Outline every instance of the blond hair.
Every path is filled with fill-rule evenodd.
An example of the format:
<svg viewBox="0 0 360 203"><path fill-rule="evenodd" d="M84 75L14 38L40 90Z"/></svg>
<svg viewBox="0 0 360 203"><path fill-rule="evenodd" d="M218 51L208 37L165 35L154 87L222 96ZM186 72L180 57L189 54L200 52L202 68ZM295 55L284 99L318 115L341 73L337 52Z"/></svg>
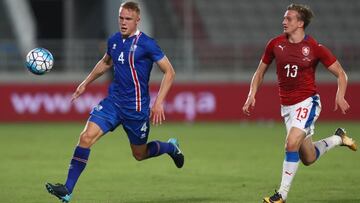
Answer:
<svg viewBox="0 0 360 203"><path fill-rule="evenodd" d="M134 11L138 14L140 15L140 8L138 4L139 3L129 1L127 2L125 2L121 4L120 8L123 8L128 9Z"/></svg>
<svg viewBox="0 0 360 203"><path fill-rule="evenodd" d="M309 24L310 23L313 16L314 16L313 12L309 6L302 4L290 4L287 8L287 10L292 10L297 11L299 15L298 14L298 19L299 19L304 22L304 28L306 28Z"/></svg>

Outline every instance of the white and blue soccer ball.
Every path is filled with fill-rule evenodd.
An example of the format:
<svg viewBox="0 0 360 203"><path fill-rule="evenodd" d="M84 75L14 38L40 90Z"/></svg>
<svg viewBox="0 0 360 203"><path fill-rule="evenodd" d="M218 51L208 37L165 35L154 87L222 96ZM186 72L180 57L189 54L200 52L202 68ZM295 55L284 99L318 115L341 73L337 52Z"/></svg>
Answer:
<svg viewBox="0 0 360 203"><path fill-rule="evenodd" d="M28 53L26 57L26 61L25 64L28 70L32 73L38 75L42 75L48 72L52 69L54 63L54 59L52 54L51 53L51 52L46 49L42 48L35 48Z"/></svg>

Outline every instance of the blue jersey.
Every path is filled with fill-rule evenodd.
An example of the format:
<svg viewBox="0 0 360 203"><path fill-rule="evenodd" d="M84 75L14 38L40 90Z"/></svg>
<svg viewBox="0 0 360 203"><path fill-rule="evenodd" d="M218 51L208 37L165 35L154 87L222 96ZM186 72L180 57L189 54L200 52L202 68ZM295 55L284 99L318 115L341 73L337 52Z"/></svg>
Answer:
<svg viewBox="0 0 360 203"><path fill-rule="evenodd" d="M116 33L108 39L107 48L107 54L112 57L114 72L114 78L109 88L109 98L119 106L122 114L125 118L137 120L146 119L149 117L150 109L149 83L150 73L152 69L153 63L158 61L164 57L164 53L153 39L141 32L137 31L135 35L129 38L123 39L120 32Z"/></svg>

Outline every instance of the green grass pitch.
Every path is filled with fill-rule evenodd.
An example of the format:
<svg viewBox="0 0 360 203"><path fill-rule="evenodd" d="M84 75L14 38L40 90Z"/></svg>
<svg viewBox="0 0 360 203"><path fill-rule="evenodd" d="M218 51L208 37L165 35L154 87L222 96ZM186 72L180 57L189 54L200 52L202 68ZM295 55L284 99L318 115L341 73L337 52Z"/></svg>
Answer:
<svg viewBox="0 0 360 203"><path fill-rule="evenodd" d="M77 203L216 203L235 203L260 202L264 196L272 194L278 187L284 154L284 139L285 129L282 123L166 123L160 127L152 127L149 140L157 139L165 141L171 137L178 137L186 159L184 168L179 170L167 155L141 162L136 161L132 158L127 138L121 127L101 139L92 149L89 162L75 189L72 202ZM9 203L43 203L60 202L54 197L49 195L43 186L47 182L65 182L68 165L83 124L77 123L48 123L8 124L2 123L0 129L0 202ZM344 147L339 147L324 155L318 162L311 166L300 165L288 199L288 203L360 203L360 151L353 152ZM317 122L315 140L328 136L339 126L345 127L351 136L360 141L360 123L325 123Z"/></svg>

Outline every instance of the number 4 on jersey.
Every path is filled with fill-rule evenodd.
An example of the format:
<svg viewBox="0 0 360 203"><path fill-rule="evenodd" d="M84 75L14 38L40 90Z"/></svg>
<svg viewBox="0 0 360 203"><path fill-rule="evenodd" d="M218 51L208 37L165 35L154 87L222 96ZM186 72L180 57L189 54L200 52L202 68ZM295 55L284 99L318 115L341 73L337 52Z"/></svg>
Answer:
<svg viewBox="0 0 360 203"><path fill-rule="evenodd" d="M123 65L124 63L124 56L123 52L121 52L118 58L118 62L119 60Z"/></svg>

